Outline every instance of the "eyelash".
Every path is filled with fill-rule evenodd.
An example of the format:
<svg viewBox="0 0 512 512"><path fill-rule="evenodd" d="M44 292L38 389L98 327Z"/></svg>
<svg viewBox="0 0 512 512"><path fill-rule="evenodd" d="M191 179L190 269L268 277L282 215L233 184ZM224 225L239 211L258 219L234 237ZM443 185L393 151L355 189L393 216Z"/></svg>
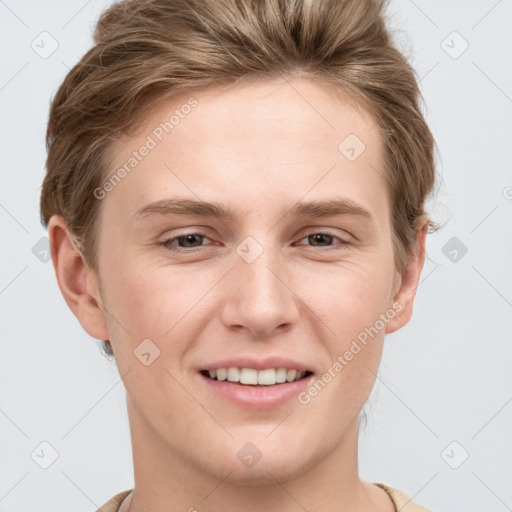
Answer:
<svg viewBox="0 0 512 512"><path fill-rule="evenodd" d="M184 253L189 253L194 252L201 248L202 246L190 248L189 249L176 246L172 247L172 242L188 236L196 235L205 238L209 238L208 235L202 232L192 232L188 233L185 233L158 243L162 245L165 249L173 252ZM321 234L330 236L340 241L339 247L331 246L319 246L320 250L340 250L350 245L350 242L343 240L330 231L320 231L318 232L313 232L307 235L301 239L301 241L310 236L315 235ZM305 245L304 243L299 245Z"/></svg>

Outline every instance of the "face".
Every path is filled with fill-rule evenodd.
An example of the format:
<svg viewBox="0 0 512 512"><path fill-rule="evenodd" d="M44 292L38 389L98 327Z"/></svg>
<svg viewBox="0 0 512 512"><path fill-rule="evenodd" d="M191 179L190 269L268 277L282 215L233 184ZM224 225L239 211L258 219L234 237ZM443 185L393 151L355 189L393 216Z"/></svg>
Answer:
<svg viewBox="0 0 512 512"><path fill-rule="evenodd" d="M250 82L189 93L160 104L135 134L119 140L113 148L112 172L126 166L118 181L102 188L98 275L88 273L89 289L96 289L104 307L83 317L82 324L91 335L110 340L126 387L132 434L147 441L146 449L169 454L221 479L230 471L233 479L255 482L269 478L286 479L305 471L336 450L357 426L358 416L375 382L385 334L405 324L411 309L404 299L404 283L394 266L390 204L383 176L383 146L374 119L347 97L328 86L297 78L288 83L278 80Z"/></svg>

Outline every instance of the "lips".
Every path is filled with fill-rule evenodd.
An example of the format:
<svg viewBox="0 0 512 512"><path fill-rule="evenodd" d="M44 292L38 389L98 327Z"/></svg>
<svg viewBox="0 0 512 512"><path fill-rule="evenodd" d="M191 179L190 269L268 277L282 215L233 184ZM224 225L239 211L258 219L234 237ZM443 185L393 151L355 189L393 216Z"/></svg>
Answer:
<svg viewBox="0 0 512 512"><path fill-rule="evenodd" d="M261 359L256 359L252 357L241 357L217 361L206 365L200 369L200 373L211 381L222 383L228 387L233 384L243 387L263 387L272 388L284 386L288 384L302 380L313 374L312 370L305 364L298 361L282 357L274 356Z"/></svg>
<svg viewBox="0 0 512 512"><path fill-rule="evenodd" d="M313 369L308 365L299 361L284 357L274 356L270 356L259 359L248 356L242 356L236 358L226 359L215 361L202 365L199 371L203 371L216 370L220 368L248 368L258 370L275 369L284 368L291 371L293 369L297 371L308 372L308 371L313 373Z"/></svg>
<svg viewBox="0 0 512 512"><path fill-rule="evenodd" d="M220 381L209 376L209 372L214 370L204 370L198 372L200 389L204 390L204 394L205 403L210 403L210 400L214 401L223 400L234 405L238 408L257 410L267 410L277 408L293 400L310 385L314 375L308 370L301 379L290 382L277 383L272 385L267 380L267 384L243 384L226 380ZM278 370L272 369L277 376L279 369ZM238 370L238 367L227 367ZM202 396L203 390L198 393ZM271 369L266 368L263 372Z"/></svg>

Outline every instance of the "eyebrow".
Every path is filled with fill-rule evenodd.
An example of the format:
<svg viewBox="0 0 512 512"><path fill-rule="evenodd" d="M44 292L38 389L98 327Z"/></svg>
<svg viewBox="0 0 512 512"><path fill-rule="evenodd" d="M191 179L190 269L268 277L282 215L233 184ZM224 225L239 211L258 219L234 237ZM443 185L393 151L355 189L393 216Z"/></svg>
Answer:
<svg viewBox="0 0 512 512"><path fill-rule="evenodd" d="M217 202L207 202L177 197L160 200L143 206L133 214L132 219L136 220L156 215L192 215L230 220L236 219L239 209L225 206ZM369 220L374 218L368 209L348 198L340 197L329 198L331 199L299 202L288 211L283 212L283 216L290 215L297 217L324 217L336 215L350 215L363 217Z"/></svg>

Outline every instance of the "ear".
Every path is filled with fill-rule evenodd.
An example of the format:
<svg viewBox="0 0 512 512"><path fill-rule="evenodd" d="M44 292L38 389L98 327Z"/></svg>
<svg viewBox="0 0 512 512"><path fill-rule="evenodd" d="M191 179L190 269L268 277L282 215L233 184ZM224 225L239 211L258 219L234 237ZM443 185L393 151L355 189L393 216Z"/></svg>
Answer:
<svg viewBox="0 0 512 512"><path fill-rule="evenodd" d="M92 337L103 340L109 340L103 307L99 298L99 286L97 273L90 269L74 243L72 235L63 217L59 215L53 215L48 224L48 234L50 242L51 256L56 276L60 290L67 304L87 333Z"/></svg>
<svg viewBox="0 0 512 512"><path fill-rule="evenodd" d="M424 219L420 219L419 226L416 230L417 248L409 253L409 262L406 270L402 273L397 275L393 302L394 306L393 308L397 313L394 318L387 323L385 331L388 334L393 332L399 329L409 322L413 312L413 305L421 273L424 266L426 237L429 225L428 221Z"/></svg>

